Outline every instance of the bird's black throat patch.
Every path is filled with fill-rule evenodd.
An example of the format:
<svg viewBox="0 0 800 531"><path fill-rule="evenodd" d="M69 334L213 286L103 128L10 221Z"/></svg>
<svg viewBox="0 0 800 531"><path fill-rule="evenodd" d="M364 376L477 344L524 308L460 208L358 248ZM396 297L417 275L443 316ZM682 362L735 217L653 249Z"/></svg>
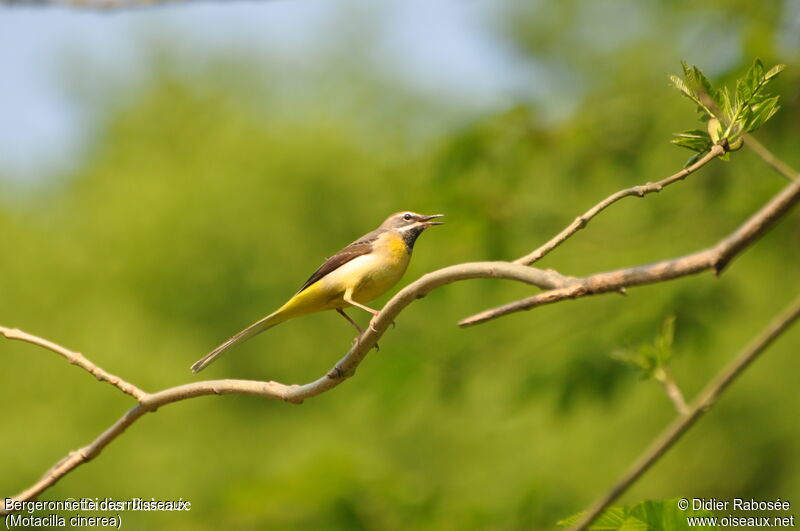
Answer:
<svg viewBox="0 0 800 531"><path fill-rule="evenodd" d="M410 253L412 251L415 243L420 234L424 231L425 227L415 227L410 229L402 231L401 233L404 241Z"/></svg>

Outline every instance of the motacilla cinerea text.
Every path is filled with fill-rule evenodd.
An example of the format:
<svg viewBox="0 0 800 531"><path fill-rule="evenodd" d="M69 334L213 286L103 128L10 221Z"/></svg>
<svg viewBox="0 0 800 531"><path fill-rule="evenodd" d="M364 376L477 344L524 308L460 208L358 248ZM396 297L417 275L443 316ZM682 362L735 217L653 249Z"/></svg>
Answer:
<svg viewBox="0 0 800 531"><path fill-rule="evenodd" d="M412 212L400 212L391 215L375 230L358 239L325 261L311 276L294 296L277 310L234 336L192 365L191 369L195 374L204 368L230 347L290 319L319 311L335 309L362 333L361 329L344 311L345 307L354 306L370 312L375 317L379 312L363 304L380 296L397 283L407 269L415 241L426 228L443 223L430 221L443 215L423 215Z"/></svg>

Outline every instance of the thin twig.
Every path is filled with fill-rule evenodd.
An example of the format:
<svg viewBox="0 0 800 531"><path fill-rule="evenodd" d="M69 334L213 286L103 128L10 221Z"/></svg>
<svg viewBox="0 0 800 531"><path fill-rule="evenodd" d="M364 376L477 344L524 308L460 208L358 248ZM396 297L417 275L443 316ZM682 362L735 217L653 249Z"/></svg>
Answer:
<svg viewBox="0 0 800 531"><path fill-rule="evenodd" d="M678 414L683 415L687 414L689 412L689 408L684 398L683 394L673 376L669 366L664 366L659 368L656 378L662 385L668 397L672 402Z"/></svg>
<svg viewBox="0 0 800 531"><path fill-rule="evenodd" d="M773 154L754 137L746 133L744 136L744 143L766 163L776 171L787 179L793 182L800 182L800 174L780 159Z"/></svg>
<svg viewBox="0 0 800 531"><path fill-rule="evenodd" d="M663 432L653 442L650 446L637 460L630 469L608 492L588 509L584 516L572 529L578 531L587 529L593 520L622 494L645 472L679 440L682 435L705 413L715 404L719 397L732 382L740 376L744 371L768 346L800 317L800 297L798 297L754 341L737 355L706 387L692 404L687 414L680 416Z"/></svg>
<svg viewBox="0 0 800 531"><path fill-rule="evenodd" d="M753 215L735 231L712 247L689 255L656 263L595 274L584 277L571 278L569 282L562 287L554 289L475 314L460 321L459 326L465 327L482 323L509 314L568 299L617 291L629 287L675 279L707 270L712 270L718 275L735 256L759 238L791 209L800 199L800 182L792 182Z"/></svg>
<svg viewBox="0 0 800 531"><path fill-rule="evenodd" d="M147 393L105 371L81 355L51 342L18 330L0 328L4 335L10 339L17 339L38 345L58 353L102 380L111 383L124 392L135 397L139 403L125 414L87 446L74 451L58 462L38 481L12 498L16 501L24 501L36 497L78 466L92 459L143 415L166 405L200 396L230 394L251 395L297 403L325 392L337 386L354 374L356 369L399 313L410 304L440 286L469 279L488 278L515 280L543 288L552 288L568 283L571 279L551 270L547 271L506 262L476 262L455 265L426 274L397 293L383 308L374 322L328 373L314 381L303 385L286 385L282 383L232 379L195 382L152 393ZM4 503L0 500L0 515L7 514Z"/></svg>
<svg viewBox="0 0 800 531"><path fill-rule="evenodd" d="M43 338L30 334L18 329L12 329L0 326L0 333L8 339L21 341L37 345L60 355L67 359L70 363L79 367L87 371L97 379L108 383L116 387L126 394L130 395L140 402L147 396L146 392L119 377L104 370L86 358L81 353L69 350L64 347Z"/></svg>
<svg viewBox="0 0 800 531"><path fill-rule="evenodd" d="M547 242L530 253L514 261L514 263L529 265L539 260L551 251L563 243L578 231L586 226L590 220L614 203L626 197L632 196L641 197L651 193L660 192L664 187L684 179L689 175L709 162L725 153L724 147L715 144L706 155L688 167L672 175L654 183L648 183L644 185L636 186L616 192L598 203L576 219L562 231Z"/></svg>

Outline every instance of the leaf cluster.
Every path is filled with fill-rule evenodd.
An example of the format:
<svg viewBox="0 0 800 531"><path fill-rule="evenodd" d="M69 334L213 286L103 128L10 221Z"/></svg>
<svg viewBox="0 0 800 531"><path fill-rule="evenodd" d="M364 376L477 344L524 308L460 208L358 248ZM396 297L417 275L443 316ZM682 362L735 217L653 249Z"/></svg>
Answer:
<svg viewBox="0 0 800 531"><path fill-rule="evenodd" d="M665 368L671 362L675 325L675 315L669 315L663 322L659 333L652 342L640 345L634 349L619 349L612 352L611 357L626 364L633 366L640 370L642 379L654 378L661 382L666 376Z"/></svg>
<svg viewBox="0 0 800 531"><path fill-rule="evenodd" d="M630 506L617 506L608 508L589 526L589 530L618 531L649 531L663 530L678 531L690 529L687 517L714 517L713 513L705 510L695 511L691 509L681 510L678 506L678 498L656 501L646 501ZM586 512L580 512L556 523L562 527L568 527L574 525L584 516ZM716 526L708 525L704 529L716 529Z"/></svg>
<svg viewBox="0 0 800 531"><path fill-rule="evenodd" d="M779 64L767 70L759 59L756 59L745 75L736 82L735 90L731 91L726 87L715 89L700 69L682 61L683 77L671 75L670 79L674 87L697 105L697 110L702 120L707 123L706 130L694 129L675 134L671 143L697 152L686 164L691 164L709 151L714 144L719 144L725 147L726 151L735 151L741 147L744 135L758 129L776 113L779 108L778 102L779 96L769 94L765 87L784 70L785 65Z"/></svg>

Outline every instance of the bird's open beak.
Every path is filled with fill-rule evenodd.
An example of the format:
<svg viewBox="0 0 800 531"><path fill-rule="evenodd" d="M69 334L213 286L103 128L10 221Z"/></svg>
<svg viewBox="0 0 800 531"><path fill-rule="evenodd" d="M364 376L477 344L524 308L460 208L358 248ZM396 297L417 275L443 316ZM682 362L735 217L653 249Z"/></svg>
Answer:
<svg viewBox="0 0 800 531"><path fill-rule="evenodd" d="M442 222L435 222L429 221L436 218L444 217L444 214L435 214L437 215L432 215L421 217L420 220L427 227L435 225L440 225L445 224Z"/></svg>

